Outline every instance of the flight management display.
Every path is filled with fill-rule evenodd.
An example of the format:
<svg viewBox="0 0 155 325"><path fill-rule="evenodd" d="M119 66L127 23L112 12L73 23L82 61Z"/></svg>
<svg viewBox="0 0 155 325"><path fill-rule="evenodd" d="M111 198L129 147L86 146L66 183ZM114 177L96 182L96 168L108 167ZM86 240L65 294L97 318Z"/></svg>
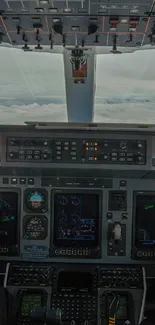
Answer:
<svg viewBox="0 0 155 325"><path fill-rule="evenodd" d="M135 212L135 243L136 247L155 247L155 193L153 192L144 192L142 193L137 193L136 197Z"/></svg>
<svg viewBox="0 0 155 325"><path fill-rule="evenodd" d="M19 193L11 191L13 192L0 192L0 255L6 255L4 254L11 255L16 255L19 249L18 242L18 194Z"/></svg>
<svg viewBox="0 0 155 325"><path fill-rule="evenodd" d="M99 195L90 193L70 193L65 192L61 193L55 193L54 196L54 245L58 247L61 246L74 246L79 247L83 246L90 247L96 247L99 242L99 199Z"/></svg>

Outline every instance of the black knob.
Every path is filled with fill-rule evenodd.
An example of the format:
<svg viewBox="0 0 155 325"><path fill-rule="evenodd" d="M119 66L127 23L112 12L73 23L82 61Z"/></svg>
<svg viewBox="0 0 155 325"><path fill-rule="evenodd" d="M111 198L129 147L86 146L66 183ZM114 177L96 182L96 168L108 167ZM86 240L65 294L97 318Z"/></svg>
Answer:
<svg viewBox="0 0 155 325"><path fill-rule="evenodd" d="M16 28L17 30L17 35L20 35L21 30L21 26L18 25Z"/></svg>

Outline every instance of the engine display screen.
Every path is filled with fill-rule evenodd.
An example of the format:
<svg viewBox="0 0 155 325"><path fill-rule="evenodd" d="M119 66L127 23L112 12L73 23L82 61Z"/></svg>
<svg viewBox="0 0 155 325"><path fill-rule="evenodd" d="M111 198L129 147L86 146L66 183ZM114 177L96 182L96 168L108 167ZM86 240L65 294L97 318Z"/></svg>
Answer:
<svg viewBox="0 0 155 325"><path fill-rule="evenodd" d="M136 195L136 199L135 218L135 243L137 247L146 246L155 246L155 193L148 194L146 193L142 193L144 194L140 194Z"/></svg>
<svg viewBox="0 0 155 325"><path fill-rule="evenodd" d="M100 196L96 194L78 193L65 193L61 194L54 194L54 244L57 246L72 246L75 244L76 246L97 247L99 240L99 204L99 200Z"/></svg>
<svg viewBox="0 0 155 325"><path fill-rule="evenodd" d="M11 248L11 247L16 246L18 243L18 193L16 192L0 192L0 246L6 247L10 252Z"/></svg>
<svg viewBox="0 0 155 325"><path fill-rule="evenodd" d="M64 271L59 273L58 282L58 292L74 292L91 293L92 291L93 281L93 277L91 273L85 272L64 272Z"/></svg>
<svg viewBox="0 0 155 325"><path fill-rule="evenodd" d="M29 317L32 310L38 307L41 307L42 305L42 294L40 293L35 293L29 292L31 293L26 292L22 294L21 300L20 311L20 315L23 317Z"/></svg>

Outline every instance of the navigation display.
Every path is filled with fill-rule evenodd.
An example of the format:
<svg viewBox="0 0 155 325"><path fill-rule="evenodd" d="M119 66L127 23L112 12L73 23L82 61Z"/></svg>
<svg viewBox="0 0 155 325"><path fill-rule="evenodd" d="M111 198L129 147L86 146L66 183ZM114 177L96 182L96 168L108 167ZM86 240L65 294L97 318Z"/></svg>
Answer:
<svg viewBox="0 0 155 325"><path fill-rule="evenodd" d="M138 194L136 196L135 219L135 243L137 247L143 246L155 246L155 192L149 193L144 192L146 193Z"/></svg>
<svg viewBox="0 0 155 325"><path fill-rule="evenodd" d="M100 195L95 194L79 193L65 193L61 194L55 193L54 196L54 246L72 246L75 244L76 246L95 247L98 245L99 237L99 205Z"/></svg>
<svg viewBox="0 0 155 325"><path fill-rule="evenodd" d="M18 243L18 193L14 192L0 192L0 246L6 248L7 254L14 247L16 247Z"/></svg>

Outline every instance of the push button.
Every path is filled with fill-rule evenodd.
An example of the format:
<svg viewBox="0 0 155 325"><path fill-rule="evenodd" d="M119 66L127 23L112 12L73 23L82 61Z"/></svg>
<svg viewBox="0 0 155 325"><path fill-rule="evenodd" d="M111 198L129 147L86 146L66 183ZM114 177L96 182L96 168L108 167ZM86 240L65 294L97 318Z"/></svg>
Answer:
<svg viewBox="0 0 155 325"><path fill-rule="evenodd" d="M28 178L28 185L34 185L34 178Z"/></svg>
<svg viewBox="0 0 155 325"><path fill-rule="evenodd" d="M11 178L11 183L12 185L16 185L17 183L17 178Z"/></svg>

